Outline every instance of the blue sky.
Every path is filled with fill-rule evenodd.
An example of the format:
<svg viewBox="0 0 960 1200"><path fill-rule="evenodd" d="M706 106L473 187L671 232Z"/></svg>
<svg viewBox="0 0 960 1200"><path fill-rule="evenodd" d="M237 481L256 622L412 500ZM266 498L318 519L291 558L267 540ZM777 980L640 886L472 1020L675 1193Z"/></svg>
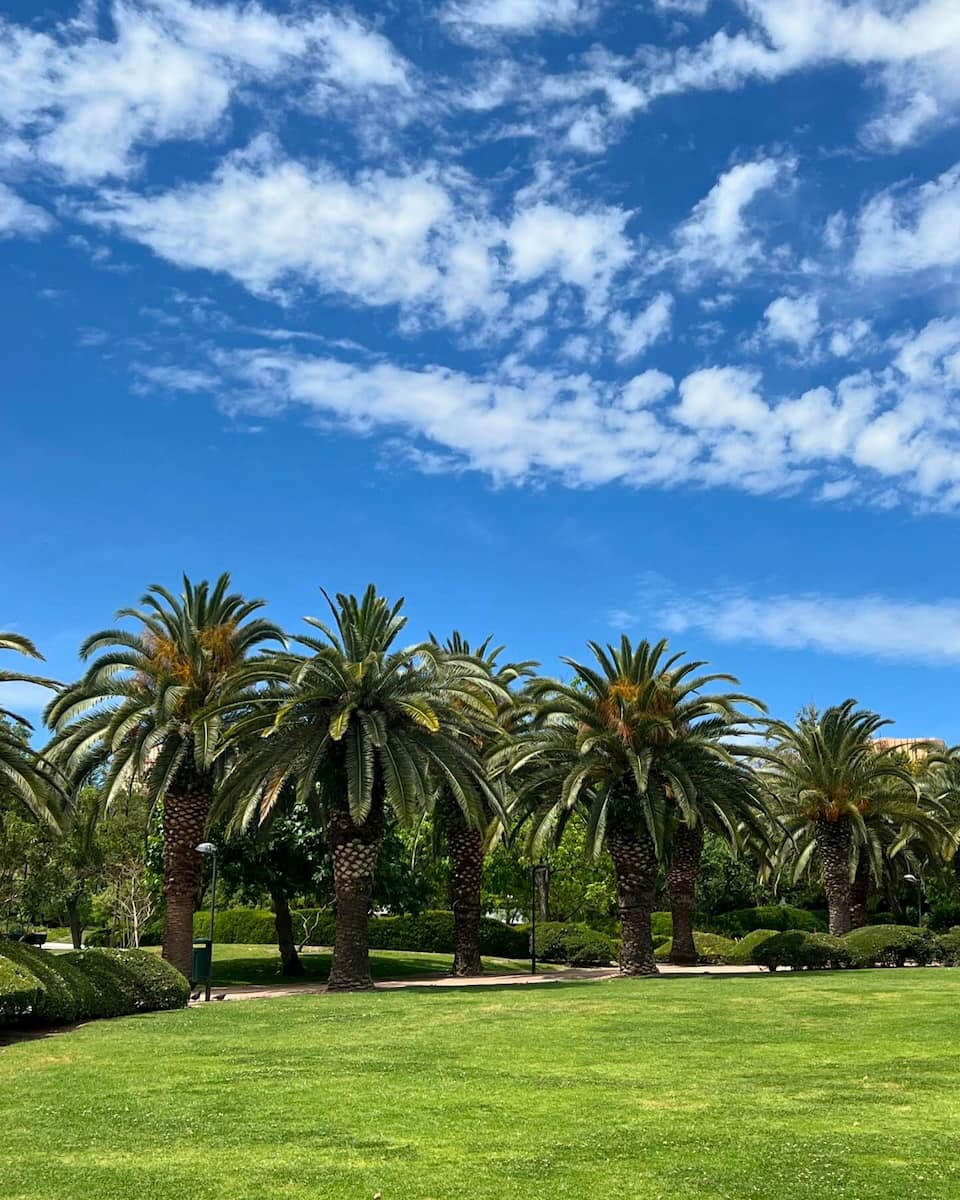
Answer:
<svg viewBox="0 0 960 1200"><path fill-rule="evenodd" d="M389 595L407 595L412 637L457 627L557 669L559 655L581 656L587 638L661 636L737 675L779 715L852 696L896 719L896 732L960 740L952 712L960 642L955 543L960 492L960 6L950 0L444 0L363 5L203 5L186 0L38 5L7 0L0 23L0 314L4 350L1 625L32 635L61 679L76 673L76 643L153 583L232 570L238 588L270 599L272 616L290 626L322 605L318 589L359 590L371 578ZM35 696L7 689L5 701L35 707Z"/></svg>

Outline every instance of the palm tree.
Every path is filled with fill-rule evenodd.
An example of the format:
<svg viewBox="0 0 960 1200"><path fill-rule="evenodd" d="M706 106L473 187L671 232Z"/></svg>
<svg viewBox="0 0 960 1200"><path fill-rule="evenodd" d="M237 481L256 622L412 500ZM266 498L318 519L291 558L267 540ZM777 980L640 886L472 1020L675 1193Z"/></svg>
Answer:
<svg viewBox="0 0 960 1200"><path fill-rule="evenodd" d="M624 635L618 647L588 643L600 669L564 658L575 674L573 681L535 680L530 686L534 719L495 760L498 767L510 772L517 795L516 810L529 824L528 840L532 853L561 836L568 819L579 810L587 816L588 846L597 855L605 845L614 865L622 933L620 970L627 975L657 974L649 922L658 871L672 823L678 818L692 829L699 823L701 796L718 783L721 771L730 771L730 787L748 785L727 737L745 722L737 703L756 703L746 696L703 692L718 681L735 682L729 675L695 675L704 663L682 662L683 654L668 655L667 642L633 644Z"/></svg>
<svg viewBox="0 0 960 1200"><path fill-rule="evenodd" d="M450 892L454 923L454 957L452 974L459 977L482 975L480 936L482 912L481 899L484 857L492 836L505 829L507 818L501 806L484 811L484 828L477 826L452 789L440 781L433 812L436 830L442 838L450 861ZM474 661L479 672L489 679L500 698L497 714L497 730L494 738L478 739L478 749L482 755L508 734L520 711L509 689L512 684L530 673L537 664L532 662L510 663L497 662L505 647L492 647L489 637L474 650L459 632L455 631L442 646L432 634L431 643L454 660L465 659Z"/></svg>
<svg viewBox="0 0 960 1200"><path fill-rule="evenodd" d="M57 775L43 759L30 748L28 737L32 727L25 717L0 706L0 796L7 794L25 806L37 820L49 825L56 831L62 830L64 815L64 796ZM42 656L28 638L11 632L0 632L0 650L10 650L42 662ZM54 680L0 669L0 684L30 684L52 689L60 687Z"/></svg>
<svg viewBox="0 0 960 1200"><path fill-rule="evenodd" d="M295 639L308 653L282 653L248 671L242 710L227 739L238 752L222 793L222 806L239 828L268 816L288 780L295 781L297 799L313 805L325 828L332 858L336 916L334 953L328 987L331 992L372 988L368 954L368 920L376 865L388 808L406 825L429 805L439 784L450 790L470 827L479 829L496 803L476 744L487 727L493 728L502 692L473 659L440 653L431 644L396 650L393 644L406 623L401 601L391 606L370 584L361 600L340 593L329 603L334 619L333 628L312 617L306 622L321 634Z"/></svg>
<svg viewBox="0 0 960 1200"><path fill-rule="evenodd" d="M210 708L228 696L239 668L263 643L284 640L280 628L254 615L265 603L229 592L230 575L222 574L212 588L206 580L194 585L185 575L180 597L155 584L141 598L141 609L121 609L117 618L132 618L138 625L134 630L115 628L98 632L82 643L81 658L93 660L82 678L59 695L47 708L47 720L55 732L48 752L77 786L102 772L106 806L134 787L143 787L153 805L162 805L164 923L163 956L189 978L192 968L193 916L200 888L202 861L195 848L203 838L214 795L217 753L223 733L223 721Z"/></svg>
<svg viewBox="0 0 960 1200"><path fill-rule="evenodd" d="M867 814L891 797L891 784L899 782L900 792L894 787L892 798L917 797L917 784L892 748L878 749L871 739L888 722L870 711L858 709L856 700L849 699L821 714L804 712L795 725L773 720L767 725L770 743L756 752L765 765L763 773L780 814L781 821L796 845L800 831L809 833L808 856L815 849L819 855L832 935L841 935L851 930L852 878L856 871L855 848L869 845Z"/></svg>

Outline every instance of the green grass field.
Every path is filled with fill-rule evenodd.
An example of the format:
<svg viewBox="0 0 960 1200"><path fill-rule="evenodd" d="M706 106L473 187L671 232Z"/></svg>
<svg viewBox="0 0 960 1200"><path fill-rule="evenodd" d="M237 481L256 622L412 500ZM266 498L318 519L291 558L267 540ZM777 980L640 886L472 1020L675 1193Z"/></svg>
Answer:
<svg viewBox="0 0 960 1200"><path fill-rule="evenodd" d="M451 991L426 989L351 996L307 996L235 1003L92 1024L75 1031L10 1046L0 1052L0 1194L7 1200L372 1200L444 1200L555 1197L648 1200L696 1197L883 1200L960 1198L956 1135L960 1113L960 971L910 970L740 978L700 978Z"/></svg>

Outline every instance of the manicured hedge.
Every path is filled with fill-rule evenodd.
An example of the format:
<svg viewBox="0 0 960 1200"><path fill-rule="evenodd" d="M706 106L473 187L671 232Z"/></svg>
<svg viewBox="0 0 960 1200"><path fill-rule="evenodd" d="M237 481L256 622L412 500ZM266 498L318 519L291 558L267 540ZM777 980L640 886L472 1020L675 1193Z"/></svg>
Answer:
<svg viewBox="0 0 960 1200"><path fill-rule="evenodd" d="M454 948L454 921L452 912L440 910L428 911L415 915L372 917L369 922L369 946L374 949L416 951L453 954ZM235 909L216 914L215 938L218 942L271 945L277 943L273 912L261 909ZM483 918L481 925L481 952L486 955L505 957L523 957L528 953L529 941L527 926L510 926L491 918ZM335 918L331 910L294 910L293 915L294 938L300 941L303 915L312 931L308 945L331 946L334 938ZM209 912L195 914L194 931L198 938L207 937L209 930Z"/></svg>
<svg viewBox="0 0 960 1200"><path fill-rule="evenodd" d="M940 959L943 964L949 966L960 966L960 926L954 926L946 932L939 935L938 941L940 950Z"/></svg>
<svg viewBox="0 0 960 1200"><path fill-rule="evenodd" d="M617 952L614 940L582 923L540 922L536 928L536 956L544 962L565 964L572 966L608 966L616 960Z"/></svg>
<svg viewBox="0 0 960 1200"><path fill-rule="evenodd" d="M781 932L763 941L753 952L753 962L772 971L783 965L795 969L818 969L848 966L850 961L850 954L842 939L826 934L793 930Z"/></svg>
<svg viewBox="0 0 960 1200"><path fill-rule="evenodd" d="M716 934L694 931L694 942L698 956L698 961L703 964L717 965L726 963L735 949L736 944L732 940ZM663 962L668 961L672 948L672 938L655 950L655 957L657 961Z"/></svg>
<svg viewBox="0 0 960 1200"><path fill-rule="evenodd" d="M28 1007L0 1003L0 1020L52 1024L102 1017L109 1017L185 1006L189 998L189 985L177 971L158 957L143 950L88 949L58 954L19 944L2 943L0 947L0 994L3 980L12 972L19 972L32 986L34 999Z"/></svg>
<svg viewBox="0 0 960 1200"><path fill-rule="evenodd" d="M734 943L732 951L727 955L726 962L730 965L750 965L755 963L754 954L758 947L770 939L779 936L779 931L760 929L752 931L740 940Z"/></svg>
<svg viewBox="0 0 960 1200"><path fill-rule="evenodd" d="M0 1025L30 1016L41 1000L43 991L40 981L13 961L0 955Z"/></svg>
<svg viewBox="0 0 960 1200"><path fill-rule="evenodd" d="M920 965L927 965L940 957L942 950L941 942L929 931L916 927L892 925L862 927L847 934L842 939L850 957L851 965L859 967L889 966L902 967L908 959Z"/></svg>
<svg viewBox="0 0 960 1200"><path fill-rule="evenodd" d="M672 913L668 911L656 911L651 914L651 930L654 946L658 948L671 939L673 931Z"/></svg>
<svg viewBox="0 0 960 1200"><path fill-rule="evenodd" d="M778 931L801 930L812 932L825 931L826 925L820 918L802 909L789 906L772 905L730 911L719 915L714 919L713 924L718 932L733 938L742 938L748 933L758 929L765 929Z"/></svg>

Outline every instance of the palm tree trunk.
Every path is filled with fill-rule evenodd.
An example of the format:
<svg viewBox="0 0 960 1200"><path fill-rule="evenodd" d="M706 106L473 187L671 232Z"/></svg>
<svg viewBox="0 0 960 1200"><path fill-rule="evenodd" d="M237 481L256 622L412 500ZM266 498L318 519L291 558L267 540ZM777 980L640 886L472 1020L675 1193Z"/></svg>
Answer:
<svg viewBox="0 0 960 1200"><path fill-rule="evenodd" d="M621 974L629 976L650 976L659 974L654 954L650 920L653 905L658 864L654 844L647 834L608 834L607 845L614 867L617 891L618 914L621 924L621 945L620 966Z"/></svg>
<svg viewBox="0 0 960 1200"><path fill-rule="evenodd" d="M861 854L851 886L850 913L851 929L858 929L867 925L868 918L867 911L867 905L871 890L872 880L869 863L866 857Z"/></svg>
<svg viewBox="0 0 960 1200"><path fill-rule="evenodd" d="M292 916L286 894L280 885L274 885L270 891L281 961L281 974L285 976L300 976L305 973L298 954L293 933Z"/></svg>
<svg viewBox="0 0 960 1200"><path fill-rule="evenodd" d="M844 817L836 820L818 816L815 827L815 835L822 865L822 876L829 914L829 930L832 935L841 936L851 930L851 891L850 864L852 845L852 833L848 819Z"/></svg>
<svg viewBox="0 0 960 1200"><path fill-rule="evenodd" d="M672 913L672 943L669 961L675 965L694 965L699 961L693 934L694 912L696 896L696 884L699 873L704 841L703 825L699 822L693 829L685 823L678 824L674 835L672 859L667 874L667 885Z"/></svg>
<svg viewBox="0 0 960 1200"><path fill-rule="evenodd" d="M368 923L373 891L374 875L383 829L383 815L375 811L362 826L355 825L347 812L334 812L329 823L328 836L333 862L333 881L336 906L334 952L327 988L330 992L368 990L374 987L369 964Z"/></svg>
<svg viewBox="0 0 960 1200"><path fill-rule="evenodd" d="M187 979L191 979L193 958L193 920L202 877L202 859L195 848L203 839L210 805L210 795L205 789L181 794L168 793L164 800L162 821L164 870L163 885L165 908L162 957L181 972Z"/></svg>
<svg viewBox="0 0 960 1200"><path fill-rule="evenodd" d="M82 897L79 893L68 898L66 905L69 926L73 948L77 950L82 949L82 941L83 925L80 918L80 906Z"/></svg>
<svg viewBox="0 0 960 1200"><path fill-rule="evenodd" d="M481 913L481 895L483 864L483 837L481 831L471 828L467 823L459 807L455 805L444 814L447 846L451 864L450 892L454 923L455 948L452 974L461 978L482 975L480 945Z"/></svg>

